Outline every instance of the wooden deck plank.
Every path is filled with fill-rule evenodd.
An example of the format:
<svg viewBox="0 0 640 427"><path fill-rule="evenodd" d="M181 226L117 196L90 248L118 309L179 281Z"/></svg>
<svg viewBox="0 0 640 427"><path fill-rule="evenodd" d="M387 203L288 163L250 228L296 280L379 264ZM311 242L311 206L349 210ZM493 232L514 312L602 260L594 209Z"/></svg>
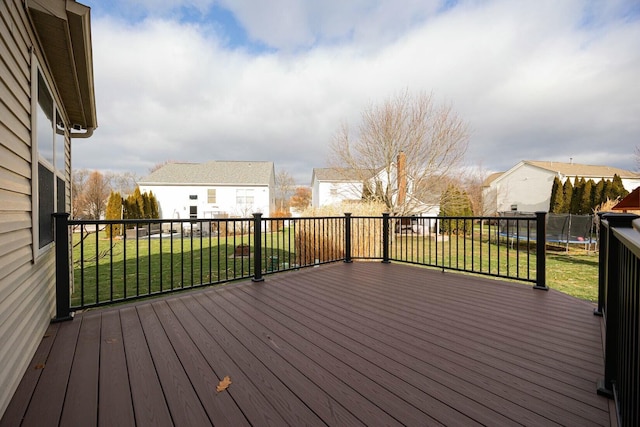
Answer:
<svg viewBox="0 0 640 427"><path fill-rule="evenodd" d="M104 409L98 412L98 425L106 427L113 426L135 426L135 418L127 365L119 310L106 310L101 313L100 362L99 395L99 407ZM117 408L117 410L110 410L110 408Z"/></svg>
<svg viewBox="0 0 640 427"><path fill-rule="evenodd" d="M138 314L149 348L158 377L162 386L163 392L175 425L209 425L212 421L208 417L170 342L165 333L159 320L150 304L144 304L137 307Z"/></svg>
<svg viewBox="0 0 640 427"><path fill-rule="evenodd" d="M319 425L324 424L321 419L310 407L314 405L301 400L293 390L301 390L307 387L314 387L312 383L292 367L281 362L273 350L261 348L259 342L239 327L245 319L233 319L216 305L211 303L209 298L197 298L197 303L207 312L211 315L209 326L216 337L224 337L226 342L224 346L234 360L238 361L248 377L261 379L262 387L268 387L268 391L265 396L287 422L293 425ZM313 399L324 398L317 394L309 394L309 398ZM282 382L286 377L286 385Z"/></svg>
<svg viewBox="0 0 640 427"><path fill-rule="evenodd" d="M495 411L504 414L509 414L510 405L520 405L533 412L544 410L549 417L564 423L578 423L584 425L588 424L584 416L601 417L606 413L596 410L585 413L581 410L578 414L565 411L562 406L573 401L550 390L540 387L535 395L546 398L550 394L546 402L534 397L527 386L527 393L521 392L515 387L501 383L495 379L496 371L478 373L476 369L487 370L481 365L476 365L475 370L467 367L469 359L454 352L445 352L433 351L433 347L438 347L438 342L433 342L420 345L421 335L419 331L410 337L402 329L411 327L410 322L390 328L393 324L393 318L386 316L383 321L378 320L385 308L375 310L365 307L364 313L376 312L376 317L363 320L352 314L344 324L349 324L352 329L356 329L362 333L363 340L369 341L370 348L375 348L382 353L385 346L390 345L388 356L392 354L394 348L400 348L411 357L405 359L404 363L415 368L419 367L432 373L431 366L441 369L452 378L458 376L475 385L475 389L467 384L469 397L481 395L488 396L483 390L491 390L498 395L493 404L503 405ZM330 310L333 319L338 319L341 314L346 314L348 310L358 305L354 300L349 300L343 295L338 295L340 302L338 307L330 306L336 297L328 298L331 302L326 302L319 311ZM317 294L327 290L315 288L303 289L308 291L308 309L312 309L311 304L318 305L321 299ZM295 289L289 288L281 294L277 294L277 298L287 298L286 294L301 290L301 286ZM301 296L297 294L289 296L298 306L302 305ZM385 335L378 344L372 337L376 335ZM511 406L513 415L521 411L516 407ZM430 367L421 367L419 361L428 365ZM440 376L438 381L445 381L446 377ZM509 376L505 374L504 379L509 380ZM462 389L460 383L455 389Z"/></svg>
<svg viewBox="0 0 640 427"><path fill-rule="evenodd" d="M239 390L241 395L246 395L252 393L259 394L262 396L251 396L263 406L263 400L270 409L266 414L265 421L270 424L277 425L287 424L296 425L317 423L320 419L315 419L307 407L294 396L278 378L265 368L263 364L230 333L219 323L215 316L210 313L193 297L179 299L199 321L207 332L206 339L215 341L214 352L218 353L222 350L225 354L224 359L233 360L233 366L227 362L226 366L228 373L224 375L229 376L234 383L227 389L234 397ZM249 420L255 418L256 414L244 413Z"/></svg>
<svg viewBox="0 0 640 427"><path fill-rule="evenodd" d="M264 378L251 372L248 376L239 365L237 360L227 353L226 344L231 342L224 336L212 335L208 326L212 323L205 311L190 295L178 298L167 300L167 302L191 338L215 372L218 378L229 376L234 383L226 390L242 409L243 413L252 425L271 425L275 426L287 424L284 419L264 394L274 393L270 378Z"/></svg>
<svg viewBox="0 0 640 427"><path fill-rule="evenodd" d="M271 328L266 328L267 318L254 309L245 305L237 305L238 301L228 292L220 292L217 296L224 298L224 302L217 305L222 309L226 310L235 318L247 319L241 324L266 346L271 348L281 357L305 375L314 383L315 387L304 387L296 394L330 425L371 425L376 423L393 424L399 421L407 424L424 422L429 417L413 408L398 402L393 419L370 400L384 401L388 405L397 398L384 393L380 387L367 384L370 380L363 376L358 377L341 363L326 364L330 355L317 346L304 347L299 350L289 343L294 342L299 346L300 340L304 340L304 336L291 334L274 323L270 323ZM280 377L284 377L278 367L283 362L269 363L274 369L274 374ZM310 400L309 395L324 396L324 398ZM372 387L378 396L370 397ZM219 298L211 298L216 303Z"/></svg>
<svg viewBox="0 0 640 427"><path fill-rule="evenodd" d="M120 310L122 330L131 391L131 396L137 425L172 426L173 424L170 412L165 399L162 387L158 378L142 327L135 307L127 307Z"/></svg>
<svg viewBox="0 0 640 427"><path fill-rule="evenodd" d="M566 358L554 356L555 349L542 352L529 342L520 340L516 330L511 338L495 335L486 326L485 317L478 316L473 322L459 321L453 314L457 308L456 304L450 302L446 304L438 302L434 304L428 303L419 310L420 321L414 323L423 325L429 333L435 334L446 340L456 340L457 344L463 345L467 344L473 346L473 351L481 353L487 349L485 343L489 340L494 348L498 350L503 361L513 363L527 369L537 370L539 374L549 374L539 370L540 366L553 367L552 377L566 381L578 387L591 390L593 382L593 372L584 379L585 369L581 366L568 365ZM360 290L363 294L358 298L365 299L368 286L361 286ZM380 294L374 294L371 298L380 302ZM331 280L327 280L326 285L329 289L333 286ZM499 306L490 315L497 316ZM430 281L429 296L434 288ZM390 298L384 304L394 304ZM493 357L493 353L489 353L489 357ZM394 299L399 297L394 293ZM511 307L507 304L501 307ZM411 311L410 305L406 310ZM446 306L446 310L439 309ZM451 326L458 325L457 329ZM319 283L313 278L314 283ZM421 299L429 299L430 296ZM593 322L593 318L588 319ZM482 318L482 322L477 321Z"/></svg>
<svg viewBox="0 0 640 427"><path fill-rule="evenodd" d="M271 288L260 300L260 304L266 304L266 299L270 299L269 305L292 316L296 320L318 335L314 337L321 346L348 349L351 353L360 355L362 360L350 360L345 352L338 353L340 358L345 358L367 375L384 384L386 375L380 374L381 370L389 372L405 381L411 388L394 390L405 398L420 407L424 406L427 413L433 411L433 417L446 425L469 425L475 422L494 425L511 425L513 422L500 413L491 410L460 392L442 384L442 375L434 380L433 375L417 372L412 364L403 364L393 359L404 350L400 348L393 348L386 354L380 353L380 347L386 345L380 341L370 342L361 334L352 330L353 324L347 327L338 321L341 313L316 313L311 305L292 303L291 299L281 295L273 296ZM452 412L447 406L451 402L456 402ZM374 324L374 329L380 325ZM378 335L377 331L373 334Z"/></svg>
<svg viewBox="0 0 640 427"><path fill-rule="evenodd" d="M362 365L364 359L355 353L341 346L337 343L323 337L293 317L287 308L281 307L282 311L270 306L266 300L260 300L260 314L257 309L252 310L258 318L258 322L269 326L275 334L281 334L282 338L277 344L280 348L292 342L299 350L330 371L365 397L371 394L371 389L382 388L394 391L396 395L423 412L420 422L434 425L440 422L446 424L473 425L473 420L463 415L442 403L433 399L410 384L387 375L376 384L354 367ZM250 309L256 301L251 295L243 293L244 289L237 288L233 293L228 293L224 295L231 303ZM327 393L331 394L338 399L345 399L343 403L357 415L362 416L358 405L349 405L353 397L348 396L342 397L331 387L321 384ZM431 417L430 413L437 414L439 421ZM376 396L369 396L369 400L378 400ZM357 376L368 378L366 382ZM368 370L360 368L361 372ZM409 421L401 419L404 423Z"/></svg>
<svg viewBox="0 0 640 427"><path fill-rule="evenodd" d="M611 402L595 394L595 380L603 375L601 320L593 317L591 305L554 291L533 291L530 286L398 264L355 262L269 275L264 283L238 283L78 314L74 321L53 325L38 349L33 363L44 360L44 370L29 369L0 423L4 425L316 425L475 425L612 425ZM233 382L225 392L215 393L217 382L228 374Z"/></svg>
<svg viewBox="0 0 640 427"><path fill-rule="evenodd" d="M45 365L59 329L60 323L52 323L48 327L39 346L38 347L12 399L5 412L0 420L0 427L11 427L20 425L25 415L35 389L42 373L42 369Z"/></svg>
<svg viewBox="0 0 640 427"><path fill-rule="evenodd" d="M21 425L28 426L56 425L59 423L70 373L81 321L77 320L60 326L47 361L42 369L42 373L33 394L32 399Z"/></svg>
<svg viewBox="0 0 640 427"><path fill-rule="evenodd" d="M189 337L188 332L184 329L166 301L159 301L152 305L172 345L196 392L212 423L216 425L243 426L250 425L240 409L229 393L216 393L216 388L222 377L216 376L214 371L195 344Z"/></svg>
<svg viewBox="0 0 640 427"><path fill-rule="evenodd" d="M82 320L71 370L60 423L64 425L95 425L97 421L98 403L99 356L100 348L100 336L101 320L99 316L85 316Z"/></svg>

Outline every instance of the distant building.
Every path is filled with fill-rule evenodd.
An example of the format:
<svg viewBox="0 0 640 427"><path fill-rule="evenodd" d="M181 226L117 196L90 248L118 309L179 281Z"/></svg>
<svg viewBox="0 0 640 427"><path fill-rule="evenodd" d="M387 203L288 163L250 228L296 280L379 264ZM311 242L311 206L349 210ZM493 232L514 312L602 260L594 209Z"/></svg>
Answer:
<svg viewBox="0 0 640 427"><path fill-rule="evenodd" d="M340 203L344 201L358 201L362 200L363 188L362 173L359 171L340 168L313 168L311 187L312 189L312 201L311 206L315 208Z"/></svg>
<svg viewBox="0 0 640 427"><path fill-rule="evenodd" d="M273 162L259 161L212 161L204 163L167 163L138 182L141 192L153 192L158 202L161 218L170 219L210 218L229 217L249 217L254 213L261 212L266 218L275 211L275 175Z"/></svg>
<svg viewBox="0 0 640 427"><path fill-rule="evenodd" d="M557 176L563 184L568 179L582 178L586 180L593 179L596 183L602 179L611 180L616 174L621 177L623 185L629 192L640 185L640 175L626 170L606 166L544 161L521 161L506 172L493 174L486 179L483 187L484 215L492 215L499 212L514 211L528 212L549 211L550 198L554 180Z"/></svg>

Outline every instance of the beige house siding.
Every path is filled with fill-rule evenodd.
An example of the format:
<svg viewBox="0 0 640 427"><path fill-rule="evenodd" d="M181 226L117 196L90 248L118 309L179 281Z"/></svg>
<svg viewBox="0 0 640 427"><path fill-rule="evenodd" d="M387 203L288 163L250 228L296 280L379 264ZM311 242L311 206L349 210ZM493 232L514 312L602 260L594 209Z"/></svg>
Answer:
<svg viewBox="0 0 640 427"><path fill-rule="evenodd" d="M6 0L0 3L0 344L0 416L3 414L43 335L48 324L54 313L55 260L53 247L40 255L34 263L32 216L31 88L32 72L31 48L38 49L22 0ZM65 178L67 182L66 203L68 208L70 200L70 153L68 137L65 143ZM46 64L40 53L35 51L42 67Z"/></svg>

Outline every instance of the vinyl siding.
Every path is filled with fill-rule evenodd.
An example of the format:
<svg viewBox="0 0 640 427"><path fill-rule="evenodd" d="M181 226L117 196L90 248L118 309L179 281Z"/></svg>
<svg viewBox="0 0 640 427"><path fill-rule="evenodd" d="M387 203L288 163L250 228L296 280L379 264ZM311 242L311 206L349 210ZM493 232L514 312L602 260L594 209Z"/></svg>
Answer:
<svg viewBox="0 0 640 427"><path fill-rule="evenodd" d="M21 0L6 0L0 3L0 344L0 416L3 414L43 335L54 313L55 259L53 248L42 254L34 262L32 244L32 196L31 111L31 55L30 48L36 44ZM66 152L67 178L68 182L70 160L68 142ZM67 189L67 205L69 202L69 194Z"/></svg>

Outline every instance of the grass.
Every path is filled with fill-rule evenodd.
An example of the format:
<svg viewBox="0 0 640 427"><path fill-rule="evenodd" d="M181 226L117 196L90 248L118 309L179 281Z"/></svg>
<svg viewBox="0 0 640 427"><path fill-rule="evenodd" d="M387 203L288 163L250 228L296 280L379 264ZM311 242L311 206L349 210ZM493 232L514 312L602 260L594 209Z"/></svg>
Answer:
<svg viewBox="0 0 640 427"><path fill-rule="evenodd" d="M71 306L93 305L134 296L152 295L161 291L190 288L204 284L221 283L236 279L253 277L254 253L247 257L234 255L235 247L242 244L256 245L248 235L240 235L185 238L175 235L173 239L138 239L110 240L103 233L90 235L79 245L80 236L74 233L74 289ZM473 238L450 236L450 241L437 243L428 237L397 236L390 251L390 257L420 264L436 265L491 274L507 275L517 279L535 279L535 251L503 240L494 240L476 233ZM597 301L598 254L572 249L568 252L547 250L546 280L549 287L587 301ZM331 262L340 251L322 243L314 247L320 252L313 252L314 244L296 242L291 229L285 228L278 232L266 233L263 242L263 265L268 271L286 269L298 263L306 264L315 262L313 258ZM358 243L354 243L353 255L357 257ZM375 257L381 257L380 248L375 248ZM532 266L531 278L528 275L527 264ZM300 237L306 235L299 230L295 234ZM326 229L313 235L327 234Z"/></svg>

